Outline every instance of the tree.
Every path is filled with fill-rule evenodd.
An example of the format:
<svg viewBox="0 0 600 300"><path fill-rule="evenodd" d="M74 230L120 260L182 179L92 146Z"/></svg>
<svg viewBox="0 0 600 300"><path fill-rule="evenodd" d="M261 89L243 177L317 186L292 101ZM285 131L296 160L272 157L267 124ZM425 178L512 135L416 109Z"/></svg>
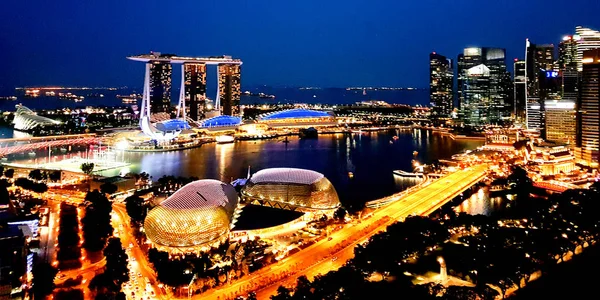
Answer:
<svg viewBox="0 0 600 300"><path fill-rule="evenodd" d="M48 174L48 179L52 182L56 182L60 181L62 176L61 171L53 171Z"/></svg>
<svg viewBox="0 0 600 300"><path fill-rule="evenodd" d="M111 217L112 205L104 194L100 193L97 189L93 191L88 192L85 198L86 202L88 203L85 209L85 215L81 221L83 226L84 248L90 251L97 251L102 250L106 242L106 239L114 232L111 223Z"/></svg>
<svg viewBox="0 0 600 300"><path fill-rule="evenodd" d="M14 169L8 169L4 171L4 176L8 178L13 178L14 174Z"/></svg>
<svg viewBox="0 0 600 300"><path fill-rule="evenodd" d="M528 198L530 192L533 186L531 179L528 176L527 171L522 168L518 166L512 166L512 173L507 177L507 181L513 193L517 194L518 197L524 198Z"/></svg>
<svg viewBox="0 0 600 300"><path fill-rule="evenodd" d="M289 289L283 286L279 286L277 290L277 294L270 297L271 300L288 300L292 299L291 294L292 291Z"/></svg>
<svg viewBox="0 0 600 300"><path fill-rule="evenodd" d="M4 173L4 166L2 165L0 165L0 176L1 178Z"/></svg>
<svg viewBox="0 0 600 300"><path fill-rule="evenodd" d="M334 213L333 217L337 220L339 220L343 221L347 213L346 210L341 207L334 212Z"/></svg>
<svg viewBox="0 0 600 300"><path fill-rule="evenodd" d="M91 176L93 172L95 166L94 163L89 162L85 162L80 165L80 169L81 169L83 173L89 176Z"/></svg>
<svg viewBox="0 0 600 300"><path fill-rule="evenodd" d="M108 239L107 247L106 245L103 253L106 258L106 266L105 273L111 278L115 281L116 285L119 286L125 282L129 280L129 273L127 261L128 257L125 251L122 246L120 239L114 237Z"/></svg>
<svg viewBox="0 0 600 300"><path fill-rule="evenodd" d="M117 192L118 188L116 185L108 182L106 183L102 183L104 184L100 185L100 191L105 194L111 195Z"/></svg>
<svg viewBox="0 0 600 300"><path fill-rule="evenodd" d="M55 288L54 279L58 272L58 270L50 264L45 262L37 264L32 270L33 278L33 282L32 286L33 292L35 299L44 299L44 297L52 293L53 289Z"/></svg>
<svg viewBox="0 0 600 300"><path fill-rule="evenodd" d="M0 182L0 204L4 205L9 204L10 196L10 195L7 188L12 185L5 179L1 179Z"/></svg>
<svg viewBox="0 0 600 300"><path fill-rule="evenodd" d="M45 176L44 175L42 171L38 169L35 169L30 171L28 176L30 179L39 181L43 180Z"/></svg>
<svg viewBox="0 0 600 300"><path fill-rule="evenodd" d="M131 219L132 222L138 224L144 221L147 212L144 206L144 199L136 195L132 195L125 199L126 206L126 210Z"/></svg>

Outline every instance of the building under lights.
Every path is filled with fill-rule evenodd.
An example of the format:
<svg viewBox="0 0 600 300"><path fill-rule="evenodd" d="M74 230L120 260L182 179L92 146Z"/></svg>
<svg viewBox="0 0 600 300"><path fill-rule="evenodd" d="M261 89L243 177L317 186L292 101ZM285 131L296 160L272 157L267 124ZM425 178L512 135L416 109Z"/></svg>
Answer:
<svg viewBox="0 0 600 300"><path fill-rule="evenodd" d="M302 128L311 127L319 127L336 126L337 122L335 116L332 112L303 109L288 109L290 110L277 111L259 116L258 123L266 124L270 127L298 127Z"/></svg>
<svg viewBox="0 0 600 300"><path fill-rule="evenodd" d="M522 123L526 121L526 82L525 61L523 60L516 59L514 60L513 87L514 97L513 112L514 117L517 122Z"/></svg>
<svg viewBox="0 0 600 300"><path fill-rule="evenodd" d="M595 30L588 28L580 26L576 26L576 34L572 37L577 43L577 71L583 71L583 66L584 52L586 51L600 48L600 31Z"/></svg>
<svg viewBox="0 0 600 300"><path fill-rule="evenodd" d="M585 51L583 54L583 69L581 83L580 95L577 106L578 110L577 121L577 138L576 157L582 163L591 166L598 166L600 158L600 88L600 49Z"/></svg>
<svg viewBox="0 0 600 300"><path fill-rule="evenodd" d="M576 120L575 101L569 100L546 100L544 105L545 109L545 116L546 140L557 143L566 144L575 144L576 136Z"/></svg>
<svg viewBox="0 0 600 300"><path fill-rule="evenodd" d="M184 186L149 212L144 222L144 229L148 238L155 247L174 253L183 253L196 252L221 243L229 237L230 230L234 225L238 212L238 195L233 186L216 180L205 179L192 182Z"/></svg>
<svg viewBox="0 0 600 300"><path fill-rule="evenodd" d="M16 105L16 111L14 115L13 123L15 129L20 130L31 130L38 127L50 126L54 126L62 124L62 122L45 117L39 116L34 112L28 108L20 104Z"/></svg>
<svg viewBox="0 0 600 300"><path fill-rule="evenodd" d="M452 60L434 52L429 55L430 61L430 102L433 109L433 114L437 116L449 117L453 108L453 99L454 95L453 82L454 77Z"/></svg>
<svg viewBox="0 0 600 300"><path fill-rule="evenodd" d="M184 72L184 89L188 115L194 122L204 118L204 114L210 108L207 107L206 90L206 64L204 63L189 62L183 64Z"/></svg>
<svg viewBox="0 0 600 300"><path fill-rule="evenodd" d="M247 182L242 191L242 200L244 203L260 205L276 208L303 212L316 214L314 216L327 215L331 215L336 209L340 207L340 202L336 191L332 184L323 174L310 170L291 168L272 168L262 170L253 174Z"/></svg>
<svg viewBox="0 0 600 300"><path fill-rule="evenodd" d="M218 67L218 80L219 84L218 97L220 99L221 111L222 115L230 115L235 116L240 115L241 80L241 68L240 64L220 64Z"/></svg>

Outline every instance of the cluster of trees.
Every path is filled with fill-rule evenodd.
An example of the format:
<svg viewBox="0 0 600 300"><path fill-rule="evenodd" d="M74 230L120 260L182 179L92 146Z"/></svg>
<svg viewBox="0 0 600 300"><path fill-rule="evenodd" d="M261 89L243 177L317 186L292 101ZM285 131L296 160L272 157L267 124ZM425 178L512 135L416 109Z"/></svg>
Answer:
<svg viewBox="0 0 600 300"><path fill-rule="evenodd" d="M139 227L143 222L146 216L147 212L147 208L144 203L144 199L139 196L134 194L135 195L130 196L125 199L126 210L131 220L132 224Z"/></svg>
<svg viewBox="0 0 600 300"><path fill-rule="evenodd" d="M153 266L157 273L158 280L163 283L172 287L177 287L186 286L192 283L191 288L196 293L224 284L230 279L239 278L244 275L249 273L247 264L244 262L238 262L226 255L230 244L227 242L218 247L199 255L187 255L184 257L177 257L170 259L168 253L154 248L150 249L148 253L148 260ZM224 264L220 266L215 266L215 260Z"/></svg>
<svg viewBox="0 0 600 300"><path fill-rule="evenodd" d="M125 294L121 291L122 284L129 280L128 257L126 252L121 243L120 239L114 237L109 239L103 253L106 259L106 264L104 272L96 275L90 282L89 287L91 291L95 294L95 299L126 299Z"/></svg>
<svg viewBox="0 0 600 300"><path fill-rule="evenodd" d="M183 186L193 181L199 180L199 178L197 177L183 177L169 176L165 175L158 179L159 189L160 192L169 192L177 190Z"/></svg>
<svg viewBox="0 0 600 300"><path fill-rule="evenodd" d="M83 226L84 248L89 251L99 251L103 249L106 243L107 238L112 235L113 231L111 223L111 219L112 203L107 198L105 194L97 190L86 193L85 202L86 202L85 215L81 221Z"/></svg>
<svg viewBox="0 0 600 300"><path fill-rule="evenodd" d="M77 209L75 206L65 203L61 203L60 208L60 219L58 239L58 249L57 258L59 262L59 266L61 269L68 268L77 268L81 266L81 260L80 262L81 253L80 249L79 224L77 214Z"/></svg>
<svg viewBox="0 0 600 300"><path fill-rule="evenodd" d="M36 182L27 178L16 178L14 182L15 185L26 190L27 190L38 193L42 193L47 192L48 188L46 184L42 182Z"/></svg>
<svg viewBox="0 0 600 300"><path fill-rule="evenodd" d="M43 181L58 182L61 178L61 171L57 170L51 170L43 171L38 169L34 169L28 174L28 178L29 178L36 181Z"/></svg>
<svg viewBox="0 0 600 300"><path fill-rule="evenodd" d="M37 263L33 268L32 273L33 277L32 284L32 293L35 299L45 299L45 297L51 294L55 287L54 280L58 272L58 270L50 264L45 262Z"/></svg>

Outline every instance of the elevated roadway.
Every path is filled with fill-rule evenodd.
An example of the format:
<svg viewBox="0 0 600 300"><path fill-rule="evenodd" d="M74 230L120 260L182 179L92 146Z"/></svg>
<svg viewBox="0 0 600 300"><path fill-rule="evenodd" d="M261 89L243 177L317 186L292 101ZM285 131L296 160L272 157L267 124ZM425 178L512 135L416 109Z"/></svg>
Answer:
<svg viewBox="0 0 600 300"><path fill-rule="evenodd" d="M426 215L431 213L434 207L440 207L486 176L487 165L478 165L452 173L406 195L396 194L397 200L377 210L368 218L355 223L348 224L342 229L333 233L326 239L322 239L301 251L232 283L192 297L196 299L226 299L245 294L251 291L256 291L259 299L268 299L280 285L294 285L297 277L304 275L310 279L319 274L323 274L337 269L353 256L354 247L358 244L366 242L373 235L384 230L390 225L411 215Z"/></svg>

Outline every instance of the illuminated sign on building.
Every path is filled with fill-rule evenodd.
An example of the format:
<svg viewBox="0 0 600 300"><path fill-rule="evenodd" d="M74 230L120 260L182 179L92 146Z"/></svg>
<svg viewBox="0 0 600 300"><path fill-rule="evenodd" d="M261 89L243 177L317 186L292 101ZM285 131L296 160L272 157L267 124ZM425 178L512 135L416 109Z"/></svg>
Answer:
<svg viewBox="0 0 600 300"><path fill-rule="evenodd" d="M558 72L556 71L546 71L546 77L549 78L554 78L558 77Z"/></svg>

